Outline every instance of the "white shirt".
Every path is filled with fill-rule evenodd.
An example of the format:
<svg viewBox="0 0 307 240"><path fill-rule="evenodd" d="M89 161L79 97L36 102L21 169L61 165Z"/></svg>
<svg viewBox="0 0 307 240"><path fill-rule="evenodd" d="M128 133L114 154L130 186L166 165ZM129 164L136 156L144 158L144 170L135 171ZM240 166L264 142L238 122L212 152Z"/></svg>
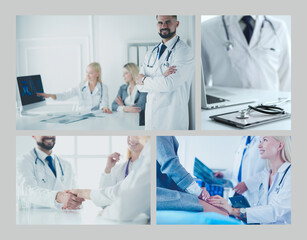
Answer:
<svg viewBox="0 0 307 240"><path fill-rule="evenodd" d="M259 191L259 199L258 206L252 207L246 209L247 223L275 224L291 224L291 166L284 177L285 170L289 167L290 163L285 162L278 170L269 189L269 183L270 171L265 169L258 175L262 180L259 186L259 183L252 186L250 186L250 191ZM282 183L281 180L284 175Z"/></svg>
<svg viewBox="0 0 307 240"><path fill-rule="evenodd" d="M36 207L38 206L43 207L58 208L62 206L61 204L57 203L55 199L58 192L70 189L76 188L75 176L73 172L72 167L70 163L57 156L53 154L54 164L56 171L57 176L54 175L45 159L48 155L37 148L35 148L38 158L36 156L34 150L32 150L17 160L17 172L16 176L17 190L17 195L22 196L27 196L32 204ZM61 166L63 170L64 176L62 175Z"/></svg>
<svg viewBox="0 0 307 240"><path fill-rule="evenodd" d="M105 84L98 82L97 83L92 93L90 89L88 81L84 83L82 83L76 87L72 88L65 92L56 94L57 100L61 100L60 101L69 99L69 98L77 96L78 97L81 110L88 111L92 111L108 107L108 88Z"/></svg>
<svg viewBox="0 0 307 240"><path fill-rule="evenodd" d="M151 183L150 185L151 159L150 157L151 153L151 147L149 141L144 147L137 162L135 162L135 169L128 175L126 179L122 182L121 189L119 196L114 203L107 207L104 211L102 217L108 219L118 221L135 221L141 223L146 223L150 218L150 195Z"/></svg>
<svg viewBox="0 0 307 240"><path fill-rule="evenodd" d="M166 66L166 57L171 50L178 38L177 35L165 43L167 48L159 60L158 57L157 49L146 54L140 73L145 75L144 85L137 85L138 90L141 92L147 92L147 95L145 111L145 130L187 130L189 126L189 110L188 105L190 94L190 87L195 75L194 55L190 47L186 45L183 41L179 40L169 56L169 66ZM164 72L171 66L176 66L177 72L166 77L163 76Z"/></svg>
<svg viewBox="0 0 307 240"><path fill-rule="evenodd" d="M127 168L128 160L124 163L117 164L110 170L112 171L108 174L104 172L101 175L100 181L99 190L92 190L90 195L91 199L94 203L96 205L100 207L104 207L111 204L111 203L115 201L119 194L121 184L125 178L126 166ZM135 163L140 160L138 159L133 162L130 162L129 166L128 167L128 176L135 168Z"/></svg>
<svg viewBox="0 0 307 240"><path fill-rule="evenodd" d="M128 96L125 98L124 102L125 106L118 106L117 111L119 112L123 112L123 110L126 106L130 106L135 104L135 100L137 92L138 91L136 86L135 85L132 92L130 95L130 90L131 86L129 85L128 89L127 87L127 92Z"/></svg>
<svg viewBox="0 0 307 240"><path fill-rule="evenodd" d="M206 85L218 86L263 89L279 91L291 91L291 58L290 41L286 26L282 21L270 16L266 17L273 23L274 31L270 23L264 20L264 16L259 15L256 18L255 26L252 37L248 45L242 30L243 25L239 22L242 16L225 16L225 20L229 35L229 40L233 46L232 50L226 51L227 40L226 33L221 16L210 19L202 23L202 37L201 41L202 47L202 59L204 78ZM263 28L261 27L264 22Z"/></svg>

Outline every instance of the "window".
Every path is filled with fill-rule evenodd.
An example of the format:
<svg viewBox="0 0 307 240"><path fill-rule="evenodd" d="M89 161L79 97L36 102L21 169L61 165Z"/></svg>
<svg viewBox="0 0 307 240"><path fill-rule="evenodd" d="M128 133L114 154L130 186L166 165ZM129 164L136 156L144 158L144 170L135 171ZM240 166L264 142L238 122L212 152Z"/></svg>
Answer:
<svg viewBox="0 0 307 240"><path fill-rule="evenodd" d="M66 160L70 162L76 175L77 185L78 188L89 188L94 189L99 187L100 174L103 172L107 162L108 155L114 152L118 152L123 155L122 159L119 161L125 161L127 152L127 136L57 136L56 140L56 144L54 148L55 152Z"/></svg>

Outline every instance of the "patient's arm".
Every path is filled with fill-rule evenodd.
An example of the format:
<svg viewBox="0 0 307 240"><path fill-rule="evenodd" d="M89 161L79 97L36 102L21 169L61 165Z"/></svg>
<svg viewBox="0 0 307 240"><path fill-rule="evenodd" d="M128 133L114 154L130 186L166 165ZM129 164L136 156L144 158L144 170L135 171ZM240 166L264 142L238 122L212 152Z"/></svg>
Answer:
<svg viewBox="0 0 307 240"><path fill-rule="evenodd" d="M199 198L199 202L203 207L203 211L206 212L215 212L221 214L225 216L229 216L228 212L225 210L221 208L216 207L212 205L207 202L200 199Z"/></svg>

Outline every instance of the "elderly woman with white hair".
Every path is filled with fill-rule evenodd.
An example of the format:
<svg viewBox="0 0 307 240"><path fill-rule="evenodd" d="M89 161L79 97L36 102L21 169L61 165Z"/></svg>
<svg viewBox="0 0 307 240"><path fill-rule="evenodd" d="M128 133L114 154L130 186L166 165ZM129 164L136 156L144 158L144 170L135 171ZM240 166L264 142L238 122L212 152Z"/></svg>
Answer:
<svg viewBox="0 0 307 240"><path fill-rule="evenodd" d="M259 197L257 206L255 206L248 208L234 208L229 205L226 199L219 196L213 196L208 199L209 203L215 206L223 208L231 215L239 219L246 220L247 224L253 224L257 223L262 224L291 224L291 136L264 136L261 140L259 147L261 158L267 160L267 168L256 177L262 180L253 186L249 187L248 191L259 191Z"/></svg>

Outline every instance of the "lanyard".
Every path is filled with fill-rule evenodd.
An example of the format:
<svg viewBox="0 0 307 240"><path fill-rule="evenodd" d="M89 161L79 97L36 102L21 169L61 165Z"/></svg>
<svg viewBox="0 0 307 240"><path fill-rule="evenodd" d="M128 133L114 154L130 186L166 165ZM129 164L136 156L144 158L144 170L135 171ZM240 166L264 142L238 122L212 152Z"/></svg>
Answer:
<svg viewBox="0 0 307 240"><path fill-rule="evenodd" d="M125 171L125 178L128 176L129 172L129 166L131 159L131 157L130 157L127 164Z"/></svg>

